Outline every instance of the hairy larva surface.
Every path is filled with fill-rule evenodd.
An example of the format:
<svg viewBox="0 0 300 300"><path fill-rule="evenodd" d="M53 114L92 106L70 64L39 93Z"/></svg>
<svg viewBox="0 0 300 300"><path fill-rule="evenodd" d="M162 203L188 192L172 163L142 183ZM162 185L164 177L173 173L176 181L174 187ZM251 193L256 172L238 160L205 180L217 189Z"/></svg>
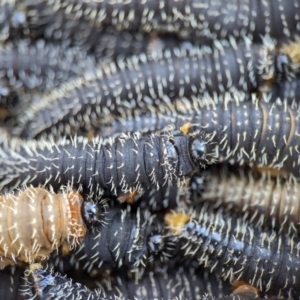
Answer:
<svg viewBox="0 0 300 300"><path fill-rule="evenodd" d="M26 281L24 278L24 270L22 269L17 268L13 267L6 267L5 269L1 270L0 271L0 297L1 299L12 300L26 300L29 298L24 294L26 294L25 290L28 289L24 286L26 286ZM23 295L23 291L24 289L24 293Z"/></svg>
<svg viewBox="0 0 300 300"><path fill-rule="evenodd" d="M47 3L56 9L64 9L65 13L76 19L86 19L92 24L98 26L113 25L117 30L132 29L138 29L147 32L154 31L173 32L177 32L187 36L191 36L195 35L206 43L212 40L221 39L233 35L237 40L247 35L255 41L259 41L261 35L268 34L278 39L289 38L293 35L300 32L299 18L300 16L300 2L297 0L293 0L288 3L281 0L273 0L261 1L247 0L229 1L225 2L220 0L210 1L191 1L187 2L179 1L146 1L142 2L136 1L124 2L108 1L93 1L89 2L78 0L47 0Z"/></svg>
<svg viewBox="0 0 300 300"><path fill-rule="evenodd" d="M55 274L48 270L39 269L34 264L30 269L26 271L27 293L29 297L28 299L51 300L72 300L76 299L89 300L106 300L102 297L96 292L98 291L93 292L88 289L84 286L77 283L73 283L72 280L66 277L59 274Z"/></svg>
<svg viewBox="0 0 300 300"><path fill-rule="evenodd" d="M27 89L49 90L70 78L80 74L90 68L95 67L95 60L90 56L88 56L78 48L67 48L46 43L42 40L35 43L33 43L22 41L12 44L6 44L0 48L0 63L1 77L6 79L11 88L23 86Z"/></svg>
<svg viewBox="0 0 300 300"><path fill-rule="evenodd" d="M74 20L74 18L69 18L64 14L62 10L54 10L48 6L44 1L17 1L14 11L14 15L19 15L23 21L18 27L11 21L7 20L7 33L6 38L8 41L13 40L18 36L25 38L29 38L34 41L41 39L54 44L61 44L66 47L70 47L79 46L81 50L94 55L98 60L109 59L115 59L119 56L126 56L146 52L150 39L150 34L143 34L137 31L124 31L118 32L109 27L102 29L92 26L86 20Z"/></svg>
<svg viewBox="0 0 300 300"><path fill-rule="evenodd" d="M56 192L61 185L71 185L76 189L81 188L91 196L95 194L100 195L104 193L112 195L124 194L136 191L141 192L146 188L153 186L158 188L161 186L184 180L186 176L190 176L196 167L208 163L212 163L214 152L210 153L209 145L206 145L205 138L201 133L186 135L179 132L162 132L155 134L123 134L115 138L106 140L98 139L90 141L84 140L79 142L76 138L73 142L63 141L59 144L43 142L30 145L25 143L18 150L3 147L0 152L0 162L1 166L0 173L1 189L9 190L13 187L26 184L51 186Z"/></svg>
<svg viewBox="0 0 300 300"><path fill-rule="evenodd" d="M195 261L199 264L221 273L224 279L228 278L231 280L240 280L248 283L264 293L271 295L280 295L290 299L298 299L299 295L300 261L299 256L300 242L297 234L280 234L272 230L264 230L240 218L233 214L225 214L221 209L216 212L209 210L205 204L199 212L193 212L189 220L184 224L176 224L168 223L171 229L174 240L180 250L177 254L179 260Z"/></svg>
<svg viewBox="0 0 300 300"><path fill-rule="evenodd" d="M165 242L161 228L156 228L157 226L153 225L155 217L149 214L143 213L138 209L136 213L131 213L126 210L116 209L107 210L103 224L104 224L99 230L92 232L88 232L80 245L70 252L69 259L64 259L64 261L68 261L77 269L91 271L100 269L102 267L119 268L123 266L133 268L144 266L154 259L165 259L164 252L168 246L167 239ZM58 260L54 264L61 264Z"/></svg>
<svg viewBox="0 0 300 300"><path fill-rule="evenodd" d="M8 265L17 264L19 261L29 263L47 258L49 254L62 245L66 245L72 247L84 237L86 233L86 228L81 213L81 208L83 200L81 195L75 192L56 194L48 191L42 188L29 188L16 195L10 194L0 196L0 218L1 222L0 227L1 236L0 245L0 267L2 268Z"/></svg>
<svg viewBox="0 0 300 300"><path fill-rule="evenodd" d="M117 65L113 62L104 65L95 72L87 72L82 75L64 83L52 92L34 102L21 116L19 122L21 124L15 133L27 138L34 138L49 134L56 136L68 134L73 135L81 128L89 129L100 125L103 117L112 116L122 117L126 115L126 110L146 109L151 107L160 109L161 104L169 105L177 99L184 98L188 99L206 94L214 95L238 89L248 92L255 92L270 82L279 80L293 75L293 66L288 67L282 72L278 72L277 61L282 54L275 51L274 45L267 44L261 45L237 44L231 39L231 45L215 42L215 48L175 49L171 51L164 51L153 54L152 58L143 54L127 60L120 60ZM289 65L289 58L286 63Z"/></svg>
<svg viewBox="0 0 300 300"><path fill-rule="evenodd" d="M201 173L201 191L196 191L198 196L193 197L193 203L210 202L216 208L223 206L225 210L238 213L251 221L259 227L272 227L278 230L290 229L298 231L298 224L300 221L300 203L299 199L300 191L300 185L292 179L284 179L279 176L272 178L266 174L259 175L258 173L248 170L248 171L241 169L237 172L233 172L229 170L227 165L224 165Z"/></svg>
<svg viewBox="0 0 300 300"><path fill-rule="evenodd" d="M190 124L190 131L201 130L210 136L209 141L216 146L217 157L220 162L226 161L232 164L237 163L241 165L247 162L251 165L266 166L279 170L284 175L290 173L298 179L300 178L299 159L299 142L300 124L298 120L300 112L298 101L292 101L281 99L274 101L266 101L270 99L264 95L263 99L238 93L233 96L225 93L224 95L215 97L204 96L190 100L176 101L173 106L159 106L165 114L156 114L150 109L137 117L134 113L126 112L133 130L140 130L140 120L151 118L151 129L160 130L160 126L165 127L174 123L177 129L186 124ZM127 124L127 119L117 121L110 127L119 130L121 124ZM144 127L146 132L150 128ZM111 135L116 133L110 130ZM156 117L157 122L153 121Z"/></svg>
<svg viewBox="0 0 300 300"><path fill-rule="evenodd" d="M174 299L177 297L181 299L199 300L203 299L203 295L211 296L216 298L220 298L231 293L231 287L228 281L224 282L217 274L211 274L206 270L200 269L197 272L179 267L173 269L163 270L163 273L158 271L155 272L149 271L143 274L142 278L137 281L129 276L120 276L114 277L110 280L98 282L101 290L101 294L109 300L113 300L115 296L123 297L124 300L137 299L141 300L154 299Z"/></svg>

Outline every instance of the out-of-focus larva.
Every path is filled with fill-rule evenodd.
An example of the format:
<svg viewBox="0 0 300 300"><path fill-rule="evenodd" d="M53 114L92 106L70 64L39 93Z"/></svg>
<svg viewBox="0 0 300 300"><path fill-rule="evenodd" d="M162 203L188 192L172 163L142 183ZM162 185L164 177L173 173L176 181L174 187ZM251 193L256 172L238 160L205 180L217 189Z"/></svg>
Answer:
<svg viewBox="0 0 300 300"><path fill-rule="evenodd" d="M105 298L101 297L97 291L91 291L84 286L77 283L73 283L72 280L66 277L59 274L55 274L48 270L43 270L39 264L35 264L30 266L29 270L25 271L26 284L25 291L29 299L48 300L71 300L75 299L96 300L105 300Z"/></svg>
<svg viewBox="0 0 300 300"><path fill-rule="evenodd" d="M10 44L0 47L0 106L8 108L10 113L16 115L18 111L23 110L32 101L30 96L24 97L24 91L30 91L34 90L41 91L49 91L63 82L69 79L95 67L95 59L76 48L68 49L63 47L46 44L42 41L32 44L21 41L21 42ZM16 100L10 104L13 93L17 93Z"/></svg>
<svg viewBox="0 0 300 300"><path fill-rule="evenodd" d="M260 291L272 295L279 295L291 299L299 298L300 259L299 258L300 241L297 234L278 234L278 232L271 230L264 230L240 218L233 214L226 214L221 209L216 212L204 205L199 212L185 212L190 217L179 223L176 214L167 214L165 218L166 222L170 229L170 235L174 237L174 242L178 247L172 257L182 262L187 261L191 264L191 260L197 264L204 265L212 270L219 271L224 279L228 278L231 280L241 280L255 287ZM185 214L181 210L179 214Z"/></svg>
<svg viewBox="0 0 300 300"><path fill-rule="evenodd" d="M35 261L41 261L47 258L49 254L62 245L72 248L83 239L87 231L87 227L91 223L96 220L98 210L97 206L89 202L83 203L83 199L81 195L75 192L65 192L57 194L48 191L42 188L28 188L18 194L9 194L0 196L0 218L1 222L0 229L1 234L0 247L0 267L2 268L8 265L18 264L20 262L31 263Z"/></svg>
<svg viewBox="0 0 300 300"><path fill-rule="evenodd" d="M145 52L150 49L151 41L151 34L142 34L136 30L130 31L117 31L113 28L108 27L101 29L90 25L86 20L75 20L66 16L62 10L54 10L47 5L44 1L27 1L16 1L13 13L15 16L19 16L22 20L19 24L15 24L14 20L6 19L6 33L2 39L9 41L15 41L16 37L29 39L35 41L42 39L47 42L55 44L59 44L65 47L78 47L83 51L94 56L98 60L114 60L120 57L124 57ZM170 47L161 43L162 47Z"/></svg>
<svg viewBox="0 0 300 300"><path fill-rule="evenodd" d="M81 243L66 256L61 259L55 252L52 256L53 265L63 271L66 265L74 266L75 269L87 270L89 272L96 271L102 267L117 268L124 266L132 269L145 266L153 261L162 262L168 260L168 253L173 246L170 242L168 238L164 238L162 224L156 220L156 216L152 215L145 211L142 212L138 209L136 213L131 213L127 210L113 208L107 210L103 222L104 225L96 231L89 231Z"/></svg>
<svg viewBox="0 0 300 300"><path fill-rule="evenodd" d="M12 300L26 300L29 298L25 295L26 293L26 281L24 278L24 270L20 268L10 267L6 267L5 269L1 270L0 271L0 297L1 299Z"/></svg>
<svg viewBox="0 0 300 300"><path fill-rule="evenodd" d="M177 296L180 299L200 300L205 295L219 299L231 293L231 287L228 281L223 281L218 274L210 274L207 270L201 269L197 270L197 271L180 267L164 270L146 271L139 280L137 280L129 274L126 276L121 276L119 275L111 279L101 280L95 278L91 284L98 286L100 289L100 294L107 298L108 300L112 300L118 296L125 300L136 299L142 300L153 299L176 299Z"/></svg>
<svg viewBox="0 0 300 300"><path fill-rule="evenodd" d="M206 142L206 137L199 132L190 135L186 135L178 131L171 131L152 134L124 134L112 139L95 139L91 141L84 140L62 141L57 144L48 142L24 143L16 150L6 147L0 148L0 173L1 189L9 190L20 185L29 184L36 186L41 185L52 186L55 192L62 185L70 185L76 189L82 189L82 193L87 193L92 197L93 193L117 196L135 191L142 192L145 188L158 187L183 181L192 174L195 168L214 162L214 151Z"/></svg>
<svg viewBox="0 0 300 300"><path fill-rule="evenodd" d="M214 208L223 207L227 211L234 212L243 216L259 226L271 227L277 230L287 228L292 229L297 231L300 220L300 184L293 180L284 179L280 177L272 178L268 175L261 175L255 172L241 168L238 172L233 172L229 170L227 164L217 168L210 168L210 170L202 172L199 178L201 180L200 191L194 190L193 204L204 202L210 202Z"/></svg>
<svg viewBox="0 0 300 300"><path fill-rule="evenodd" d="M75 19L86 19L92 24L100 27L109 25L114 27L119 30L130 29L138 29L147 32L159 31L166 32L176 32L188 36L195 36L207 43L212 40L218 40L233 35L236 39L240 39L244 36L250 36L255 42L259 41L261 35L269 35L277 39L289 38L294 35L300 32L299 17L300 19L300 2L296 0L287 3L281 0L271 0L260 2L251 0L227 1L218 0L211 3L211 1L189 1L189 3L178 1L143 1L145 2L133 1L128 2L94 1L89 2L78 0L46 0L48 4L53 6L56 10L63 9L65 13Z"/></svg>
<svg viewBox="0 0 300 300"><path fill-rule="evenodd" d="M270 101L276 101L276 99L285 99L292 103L293 101L298 102L299 102L300 96L300 79L296 78L298 79L296 79L292 81L286 81L279 83L274 84L272 87L271 91L268 92L270 99ZM107 130L114 131L112 130L108 128Z"/></svg>
<svg viewBox="0 0 300 300"><path fill-rule="evenodd" d="M46 134L57 135L68 134L72 135L82 128L88 130L92 127L98 127L104 117L111 116L126 117L126 110L146 109L150 106L159 110L162 104L168 105L180 98L189 99L207 94L211 95L222 94L227 91L241 90L247 93L256 92L270 83L288 77L293 77L294 68L286 54L278 53L273 44L268 41L262 45L250 45L250 42L237 44L233 40L225 44L216 41L213 48L176 49L159 52L148 57L144 54L127 60L119 60L117 65L113 62L104 65L93 72L87 72L63 84L43 98L33 102L20 117L19 123L21 124L15 133L27 138L35 138ZM283 54L286 59L285 69L280 63L280 71L277 64Z"/></svg>
<svg viewBox="0 0 300 300"><path fill-rule="evenodd" d="M174 123L177 129L188 123L191 124L190 128L190 132L199 129L210 135L209 141L216 146L217 157L220 162L226 161L232 164L236 163L243 165L246 163L260 167L268 166L277 170L285 176L290 173L298 179L300 178L299 158L300 128L300 124L298 120L300 112L300 107L298 101L291 101L283 99L276 99L276 101L268 101L266 94L262 99L252 95L251 97L242 93L236 93L233 95L225 93L224 95L214 97L204 96L200 98L193 98L188 101L176 101L173 106L159 106L165 112L165 116L162 114L156 114L157 122L151 120L151 128L155 127L155 130L160 130L159 126L165 127ZM131 114L131 126L136 130L135 125L140 129L139 120L143 118L143 112L137 119L137 123L135 124L135 115ZM111 127L118 128L126 121L119 120L120 124ZM149 111L145 113L146 117L150 115ZM154 112L150 118L155 118ZM127 111L127 117L131 112ZM143 129L147 131L148 127Z"/></svg>

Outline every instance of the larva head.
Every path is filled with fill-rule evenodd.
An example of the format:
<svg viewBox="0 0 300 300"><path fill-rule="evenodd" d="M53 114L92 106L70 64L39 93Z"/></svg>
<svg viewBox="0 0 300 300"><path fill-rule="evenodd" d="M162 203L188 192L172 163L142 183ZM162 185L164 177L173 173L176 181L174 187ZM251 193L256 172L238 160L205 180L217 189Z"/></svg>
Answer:
<svg viewBox="0 0 300 300"><path fill-rule="evenodd" d="M200 139L194 139L191 145L191 152L195 160L199 161L203 160L206 156L207 150L206 142Z"/></svg>
<svg viewBox="0 0 300 300"><path fill-rule="evenodd" d="M154 231L149 235L148 239L148 243L149 261L159 261L163 263L167 261L172 256L171 252L172 253L175 248L175 246L172 239L171 239L166 235L162 233L162 230L156 230L158 231Z"/></svg>
<svg viewBox="0 0 300 300"><path fill-rule="evenodd" d="M85 201L82 206L82 215L85 223L87 227L91 229L100 227L103 223L105 211L105 205L103 205L103 201L99 203L95 203L91 201Z"/></svg>

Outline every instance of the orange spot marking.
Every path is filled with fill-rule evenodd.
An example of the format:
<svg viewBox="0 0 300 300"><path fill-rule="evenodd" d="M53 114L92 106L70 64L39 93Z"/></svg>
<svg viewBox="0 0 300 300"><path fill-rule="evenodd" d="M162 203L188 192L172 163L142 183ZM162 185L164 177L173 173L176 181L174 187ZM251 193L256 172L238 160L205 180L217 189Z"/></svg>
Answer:
<svg viewBox="0 0 300 300"><path fill-rule="evenodd" d="M180 234L184 226L189 222L190 218L190 216L186 214L180 213L167 213L164 218L164 221L167 226L170 227L171 231L176 234Z"/></svg>

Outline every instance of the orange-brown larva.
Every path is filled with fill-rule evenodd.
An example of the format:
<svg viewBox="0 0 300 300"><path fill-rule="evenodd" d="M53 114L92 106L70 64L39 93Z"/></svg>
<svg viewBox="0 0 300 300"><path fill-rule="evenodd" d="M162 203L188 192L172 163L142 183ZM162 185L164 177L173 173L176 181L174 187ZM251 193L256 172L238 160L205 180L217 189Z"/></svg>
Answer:
<svg viewBox="0 0 300 300"><path fill-rule="evenodd" d="M85 236L87 230L83 213L83 198L78 192L58 193L53 193L43 188L28 188L16 195L10 194L0 196L0 267L2 268L8 265L16 264L19 262L31 263L35 261L42 261L52 252L60 246L63 245L73 246Z"/></svg>

